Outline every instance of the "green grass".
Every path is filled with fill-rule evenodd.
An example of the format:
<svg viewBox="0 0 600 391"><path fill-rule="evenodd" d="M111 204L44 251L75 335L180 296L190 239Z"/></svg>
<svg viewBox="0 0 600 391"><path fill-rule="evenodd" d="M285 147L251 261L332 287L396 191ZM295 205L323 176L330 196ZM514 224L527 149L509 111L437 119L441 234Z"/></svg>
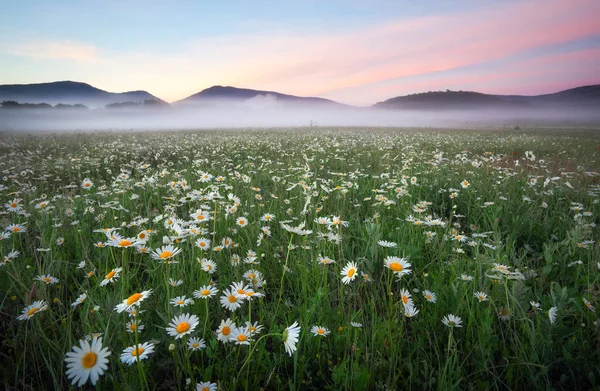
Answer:
<svg viewBox="0 0 600 391"><path fill-rule="evenodd" d="M0 241L2 257L17 249L21 254L0 267L0 387L8 389L66 389L72 384L66 375L65 355L86 336L101 332L104 346L110 349L108 368L95 385L102 389L193 389L200 380L216 383L220 389L371 390L408 389L599 389L600 329L597 309L587 309L583 299L598 308L600 299L599 231L600 197L600 136L594 132L517 132L374 129L295 129L273 130L37 135L0 135L1 202L21 198L22 213L7 212L1 215L2 228L19 223L27 228ZM116 228L123 237L134 237L144 230L153 230L143 247L151 251L170 241L180 252L169 265L135 249L93 245L108 240L102 228ZM251 268L262 273L265 283L254 291L264 293L231 312L220 305L219 296ZM228 317L241 327L247 320L263 326L249 346L217 341L215 331ZM125 332L128 314L115 312L115 306L135 293L152 289L151 296L141 303L138 319L145 327L140 333ZM200 321L192 334L176 340L165 331L174 316L185 313L195 314ZM187 295L212 281L220 292L214 297L179 309L168 302L176 296ZM154 342L155 350L147 359L129 366L120 361L121 351L137 342ZM387 256L404 257L413 272L398 279L383 263ZM285 353L283 331L295 321L302 327L292 356ZM49 308L26 320L16 320L24 307L37 300L47 300ZM236 247L204 251L193 244L199 236L211 239L213 248L229 237ZM406 318L400 292L404 289L411 293L418 315ZM190 231L191 214L202 208L215 218ZM349 261L359 265L353 281L343 285L341 271ZM191 336L204 338L207 348L192 353L185 343ZM122 267L121 278L102 287L98 284L115 267ZM462 318L462 328L447 328L441 321L449 313ZM317 224L316 218L338 216L348 227ZM293 228L304 222L307 235L293 234L279 223L287 221ZM205 258L216 262L216 273L208 274L197 260ZM314 337L309 330L316 325L330 329L330 335ZM183 228L178 234L163 223L174 217ZM34 278L50 274L60 282L48 285ZM514 279L495 271L496 265L508 265ZM240 199L236 212L230 213L229 193ZM256 252L257 264L244 263L248 250ZM421 293L426 289L438 296L435 303L428 302ZM473 296L476 291L487 293L489 300L480 302ZM320 255L337 261L329 265L318 265ZM83 292L88 296L80 306L70 306ZM547 315L552 306L558 308L555 324ZM276 216L272 223L259 221L267 212ZM89 190L80 187L85 177L95 183ZM380 239L398 244L394 249L380 246ZM199 182L203 172L215 176L210 182ZM265 225L272 233L256 243ZM235 223L241 215L249 222L242 228ZM536 160L525 160L525 151L533 151ZM501 309L508 309L509 319L500 319ZM184 281L180 286L170 286L169 279ZM242 259L236 267L231 263L234 254ZM441 223L427 225L427 216ZM222 198L205 198L216 191ZM34 208L44 200L47 207ZM125 171L128 179L117 179Z"/></svg>

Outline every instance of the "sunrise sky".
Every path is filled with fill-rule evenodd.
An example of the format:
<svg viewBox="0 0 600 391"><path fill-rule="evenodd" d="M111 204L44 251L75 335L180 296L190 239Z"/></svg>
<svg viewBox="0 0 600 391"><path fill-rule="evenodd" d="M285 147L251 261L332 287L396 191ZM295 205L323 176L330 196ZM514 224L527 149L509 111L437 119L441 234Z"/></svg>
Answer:
<svg viewBox="0 0 600 391"><path fill-rule="evenodd" d="M275 91L302 96L319 96L350 104L367 105L395 96L432 90L459 89L493 93L526 95L552 92L581 85L600 84L600 0L412 1L258 1L63 1L37 1L3 2L0 17L0 84L32 83L65 80L81 81L112 92L145 90L167 101L182 99L214 84Z"/></svg>

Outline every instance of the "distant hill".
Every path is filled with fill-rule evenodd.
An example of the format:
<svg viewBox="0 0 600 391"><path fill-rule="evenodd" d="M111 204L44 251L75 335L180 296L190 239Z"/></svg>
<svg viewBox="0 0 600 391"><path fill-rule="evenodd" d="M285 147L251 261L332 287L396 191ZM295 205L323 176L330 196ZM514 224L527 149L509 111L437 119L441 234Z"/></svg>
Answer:
<svg viewBox="0 0 600 391"><path fill-rule="evenodd" d="M255 104L257 106L264 105L266 106L271 104L276 105L292 106L299 105L317 107L351 107L328 99L313 97L302 97L284 94L277 92L238 88L229 86L213 86L179 101L174 104L183 105L209 105L213 103L226 102Z"/></svg>
<svg viewBox="0 0 600 391"><path fill-rule="evenodd" d="M397 109L437 110L452 109L480 109L484 108L495 109L501 109L506 108L511 109L528 108L537 109L550 108L555 106L591 108L596 106L600 111L600 84L580 87L549 94L531 96L511 95L494 95L468 91L441 91L421 93L395 97L373 105L374 108Z"/></svg>
<svg viewBox="0 0 600 391"><path fill-rule="evenodd" d="M0 101L16 101L20 103L77 104L83 104L92 107L102 106L113 103L130 102L141 103L146 100L156 100L162 102L160 99L145 91L132 91L120 93L113 93L102 90L85 83L69 81L61 81L48 83L30 84L0 85Z"/></svg>

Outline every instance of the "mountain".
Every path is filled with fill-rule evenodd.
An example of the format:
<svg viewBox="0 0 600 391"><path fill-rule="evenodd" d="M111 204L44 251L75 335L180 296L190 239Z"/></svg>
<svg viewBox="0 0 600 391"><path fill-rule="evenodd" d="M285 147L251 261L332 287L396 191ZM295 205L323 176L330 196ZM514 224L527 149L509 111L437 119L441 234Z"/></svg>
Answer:
<svg viewBox="0 0 600 391"><path fill-rule="evenodd" d="M600 85L591 85L560 91L556 93L530 96L512 95L494 95L468 91L441 91L421 93L395 97L373 105L374 108L395 109L438 110L461 109L540 109L556 107L570 107L585 108L600 107Z"/></svg>
<svg viewBox="0 0 600 391"><path fill-rule="evenodd" d="M135 102L139 103L145 100L156 100L162 102L160 99L145 91L132 91L120 93L113 93L102 90L85 83L69 81L60 81L48 83L28 84L0 85L0 101L16 101L20 103L79 104L83 104L92 107L102 106L113 103L128 102Z"/></svg>
<svg viewBox="0 0 600 391"><path fill-rule="evenodd" d="M239 88L228 86L213 86L174 103L178 105L201 105L230 104L232 103L252 105L257 107L277 105L278 106L306 106L336 108L349 107L349 106L327 99L315 97L302 97L284 94L272 91L267 91Z"/></svg>

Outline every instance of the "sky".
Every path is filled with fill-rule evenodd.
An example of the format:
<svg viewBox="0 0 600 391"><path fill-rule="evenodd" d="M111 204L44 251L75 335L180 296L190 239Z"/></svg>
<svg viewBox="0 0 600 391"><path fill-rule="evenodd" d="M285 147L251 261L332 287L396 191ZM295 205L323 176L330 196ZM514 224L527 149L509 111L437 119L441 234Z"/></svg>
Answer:
<svg viewBox="0 0 600 391"><path fill-rule="evenodd" d="M600 0L431 0L427 1L397 0L198 1L55 1L35 0L10 2L2 0L0 19L0 84L24 84L66 80L81 81L111 92L144 90L171 103L214 85L223 85L273 91L302 96L318 96L353 105L366 106L396 96L436 90L468 90L488 93L532 95L553 92L578 86L600 83Z"/></svg>

